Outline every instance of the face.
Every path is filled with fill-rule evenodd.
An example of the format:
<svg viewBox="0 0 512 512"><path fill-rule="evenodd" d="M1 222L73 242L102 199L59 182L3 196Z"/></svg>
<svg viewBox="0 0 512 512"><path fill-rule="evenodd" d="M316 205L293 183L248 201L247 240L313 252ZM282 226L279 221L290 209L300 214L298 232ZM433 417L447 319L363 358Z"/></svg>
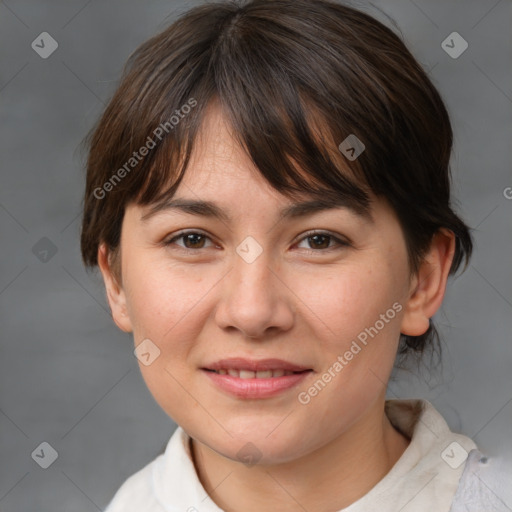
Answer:
<svg viewBox="0 0 512 512"><path fill-rule="evenodd" d="M320 448L352 428L382 398L393 364L411 287L405 242L398 220L387 203L374 197L372 221L345 207L323 210L303 216L279 218L281 210L295 204L265 183L245 153L234 142L220 112L211 109L188 170L173 199L214 202L226 218L196 214L177 208L167 208L149 216L150 208L131 205L126 209L121 236L122 286L115 297L108 293L116 321L124 330L133 331L135 346L146 340L146 364L159 351L159 355L148 365L140 363L141 372L151 393L162 408L195 439L228 458L239 460L239 450L249 441L258 448L263 463L287 462Z"/></svg>

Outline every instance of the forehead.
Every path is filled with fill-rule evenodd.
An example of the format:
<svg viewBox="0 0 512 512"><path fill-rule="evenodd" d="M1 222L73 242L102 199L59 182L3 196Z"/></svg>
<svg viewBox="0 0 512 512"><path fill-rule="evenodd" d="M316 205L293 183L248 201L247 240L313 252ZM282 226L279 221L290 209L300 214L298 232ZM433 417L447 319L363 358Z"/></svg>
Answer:
<svg viewBox="0 0 512 512"><path fill-rule="evenodd" d="M190 164L187 168L187 174L193 174L199 167L201 176L196 176L196 179L205 179L208 169L213 170L217 173L228 174L234 178L247 179L249 174L241 172L246 169L258 171L257 167L250 156L257 152L265 155L268 161L274 151L275 162L279 162L277 155L285 154L289 160L304 179L314 188L313 178L307 173L301 170L300 164L288 153L292 150L283 143L294 129L285 118L281 120L284 124L278 128L287 132L273 132L270 141L265 129L254 133L249 129L243 134L239 133L234 129L226 110L221 105L217 99L213 99L205 107L194 143ZM326 122L312 107L306 111L308 117L303 120L307 123L314 142L320 148L329 153L329 157L336 163L338 170L359 185L363 185L361 178L355 174L340 151L337 144L329 130ZM301 149L301 153L307 153L307 148L301 145L302 141L294 141ZM247 144L253 144L250 151L246 149ZM308 191L304 189L303 194L307 195ZM248 132L251 136L249 141ZM256 176L261 174L256 172Z"/></svg>
<svg viewBox="0 0 512 512"><path fill-rule="evenodd" d="M228 117L217 102L213 101L206 108L195 140L190 162L187 168L186 178L196 180L205 179L208 170L217 172L235 178L247 178L247 173L241 172L245 169L251 169L255 166L237 138L237 135L229 121Z"/></svg>
<svg viewBox="0 0 512 512"><path fill-rule="evenodd" d="M171 165L163 159L155 169L163 179L154 180L147 176L153 191L161 190L144 200L133 202L143 207L142 220L147 220L162 211L188 213L213 217L228 221L231 211L237 216L245 210L263 213L261 208L280 210L275 214L281 218L290 218L335 208L343 208L372 222L372 204L375 198L368 186L361 183L336 146L332 151L332 141L329 137L327 126L316 113L307 119L315 147L303 145L304 141L286 131L284 125L270 137L266 130L251 131L252 124L237 127L240 133L232 126L229 108L222 106L216 99L204 104L196 132L191 137L189 158ZM326 161L324 153L329 155Z"/></svg>
<svg viewBox="0 0 512 512"><path fill-rule="evenodd" d="M243 146L224 111L216 101L212 101L206 108L183 179L173 193L150 205L142 220L146 220L160 211L178 211L219 218L229 222L229 208L225 201L249 196L249 201L243 206L257 209L257 200L264 197L267 208L271 202L282 207L280 211L280 218L292 218L334 208L346 208L372 222L371 208L364 208L362 202L355 199L348 194L337 193L333 190L314 190L312 178L300 170L294 159L290 158L297 170L306 181L312 183L311 190L303 190L292 193L283 193L275 188L264 178Z"/></svg>

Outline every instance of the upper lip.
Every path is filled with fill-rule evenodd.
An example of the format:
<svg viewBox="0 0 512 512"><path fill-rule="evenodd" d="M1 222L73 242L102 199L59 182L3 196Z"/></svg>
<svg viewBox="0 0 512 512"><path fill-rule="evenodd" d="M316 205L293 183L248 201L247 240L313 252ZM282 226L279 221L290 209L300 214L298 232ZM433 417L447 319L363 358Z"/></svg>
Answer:
<svg viewBox="0 0 512 512"><path fill-rule="evenodd" d="M219 360L204 367L204 369L214 370L229 369L253 371L276 370L282 369L288 371L298 372L306 370L310 370L310 368L283 360L274 358L258 360L252 360L244 358L229 358L225 359Z"/></svg>

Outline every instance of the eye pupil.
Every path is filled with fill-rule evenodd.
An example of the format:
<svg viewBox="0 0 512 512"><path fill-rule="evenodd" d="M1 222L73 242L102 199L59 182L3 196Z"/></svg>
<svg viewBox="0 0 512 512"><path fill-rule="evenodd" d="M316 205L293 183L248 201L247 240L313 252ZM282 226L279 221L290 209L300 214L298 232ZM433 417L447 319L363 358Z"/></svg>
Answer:
<svg viewBox="0 0 512 512"><path fill-rule="evenodd" d="M328 241L330 238L329 236L325 235L318 234L310 237L310 239L314 240L313 245L317 248L324 246L325 246L325 240L327 240L327 244L326 246L327 248L329 244ZM323 239L324 241L323 245L322 242L318 243L319 239Z"/></svg>
<svg viewBox="0 0 512 512"><path fill-rule="evenodd" d="M203 235L194 233L189 233L191 234L184 235L185 240L185 244L188 248L188 242L192 242L193 247L191 248L197 248L196 244L199 242L199 243L204 242L204 238Z"/></svg>

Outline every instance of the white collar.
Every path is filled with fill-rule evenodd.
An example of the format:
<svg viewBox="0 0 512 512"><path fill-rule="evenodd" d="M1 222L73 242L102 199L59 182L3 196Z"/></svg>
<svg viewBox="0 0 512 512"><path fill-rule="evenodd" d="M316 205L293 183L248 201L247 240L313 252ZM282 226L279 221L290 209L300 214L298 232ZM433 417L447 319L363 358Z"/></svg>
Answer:
<svg viewBox="0 0 512 512"><path fill-rule="evenodd" d="M386 414L395 427L412 440L397 462L384 478L380 481L363 497L342 511L345 512L361 512L371 510L382 512L395 512L403 509L403 512L448 511L464 467L464 451L469 452L477 447L475 443L466 436L452 432L443 418L427 400L386 400ZM152 465L152 481L153 491L157 500L166 512L182 511L223 512L209 497L198 478L191 455L189 442L190 438L182 428L178 427L168 443L164 454L156 459ZM457 467L450 467L461 461Z"/></svg>

